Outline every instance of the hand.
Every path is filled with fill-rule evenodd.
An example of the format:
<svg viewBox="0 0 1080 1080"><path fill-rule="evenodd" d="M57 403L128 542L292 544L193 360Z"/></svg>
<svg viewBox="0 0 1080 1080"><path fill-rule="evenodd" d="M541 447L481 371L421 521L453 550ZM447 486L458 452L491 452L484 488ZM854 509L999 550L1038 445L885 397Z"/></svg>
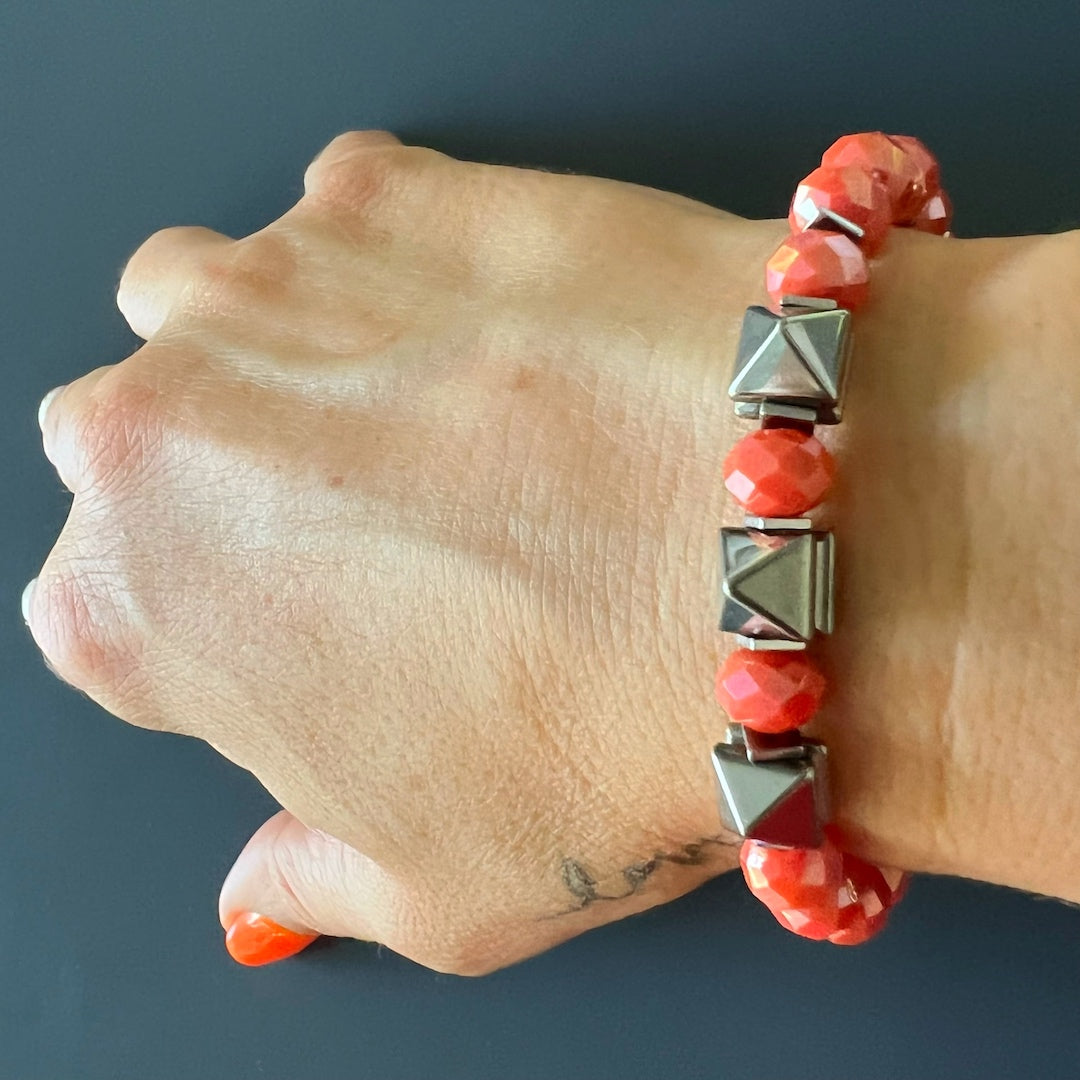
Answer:
<svg viewBox="0 0 1080 1080"><path fill-rule="evenodd" d="M43 409L44 448L75 497L68 522L28 596L30 629L56 672L128 722L201 737L258 777L285 808L253 837L221 891L222 925L252 910L294 931L374 939L429 967L467 975L492 971L598 925L675 898L737 862L736 838L720 829L707 753L725 723L710 694L716 659L716 530L727 513L718 467L737 432L724 391L744 307L761 301L762 264L787 230L785 221L748 221L676 196L617 182L460 162L373 131L336 138L305 172L305 196L276 222L238 241L198 228L164 229L133 255L118 289L118 306L146 344L120 364L101 368L65 388ZM965 838L953 792L974 791L960 750L998 745L977 718L959 729L904 660L928 661L907 636L934 616L913 586L935 559L884 558L901 539L915 542L893 485L910 482L918 431L935 445L917 365L960 345L944 285L1031 262L1049 238L954 242L896 231L877 270L875 300L860 322L861 361L884 365L879 379L857 375L838 450L849 481L835 507L848 576L835 646L834 702L810 730L830 741L838 816L860 854L907 868L1006 874ZM945 593L970 579L978 567L944 563ZM895 427L874 424L884 387L894 390ZM955 653L929 658L947 687ZM931 483L907 508L939 507ZM961 316L985 303L972 293Z"/></svg>

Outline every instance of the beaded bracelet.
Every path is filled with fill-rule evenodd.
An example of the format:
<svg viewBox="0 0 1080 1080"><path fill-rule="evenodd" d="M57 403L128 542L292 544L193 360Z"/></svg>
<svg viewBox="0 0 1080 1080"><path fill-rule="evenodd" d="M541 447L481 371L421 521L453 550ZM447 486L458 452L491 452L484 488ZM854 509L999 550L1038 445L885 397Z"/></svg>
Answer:
<svg viewBox="0 0 1080 1080"><path fill-rule="evenodd" d="M841 831L829 821L825 746L797 731L819 709L826 679L804 650L814 635L833 629L834 545L832 532L819 529L804 514L823 500L834 474L834 460L814 435L814 425L839 423L851 346L850 314L868 295L868 258L882 249L892 224L948 237L953 208L941 186L938 163L918 138L873 132L841 136L797 188L788 214L792 232L767 262L765 284L774 306L750 306L745 314L729 392L738 417L760 421L760 427L738 441L724 462L725 486L747 513L743 527L720 529L720 631L735 633L738 646L716 670L716 698L729 717L724 739L712 751L721 819L744 839L739 858L747 885L784 927L804 937L841 944L861 944L885 926L889 910L905 892L911 875L895 868L879 867L844 851Z"/></svg>

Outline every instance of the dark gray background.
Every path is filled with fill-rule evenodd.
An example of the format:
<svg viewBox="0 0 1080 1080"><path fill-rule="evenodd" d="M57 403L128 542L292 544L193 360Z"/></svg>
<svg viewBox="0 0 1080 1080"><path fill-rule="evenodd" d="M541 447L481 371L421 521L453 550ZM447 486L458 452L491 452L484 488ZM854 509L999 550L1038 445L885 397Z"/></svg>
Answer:
<svg viewBox="0 0 1080 1080"><path fill-rule="evenodd" d="M379 125L463 157L590 171L678 190L752 217L783 215L793 186L839 133L877 128L920 135L940 158L961 236L1034 232L1079 225L1080 6L1076 4L705 3L574 0L358 3L7 0L0 10L0 304L5 423L0 430L3 751L0 759L0 1076L1 1080L484 1077L1076 1077L1080 1071L1080 911L986 885L919 877L884 937L857 950L807 943L782 932L732 874L674 903L589 934L540 957L478 981L435 974L374 945L321 942L292 962L256 971L237 967L223 951L216 915L217 888L245 840L276 807L253 779L192 740L128 728L56 680L44 667L18 615L19 592L47 555L69 502L39 450L36 404L48 389L137 347L113 303L122 264L146 235L168 224L202 223L237 237L265 225L296 201L305 164L338 131Z"/></svg>

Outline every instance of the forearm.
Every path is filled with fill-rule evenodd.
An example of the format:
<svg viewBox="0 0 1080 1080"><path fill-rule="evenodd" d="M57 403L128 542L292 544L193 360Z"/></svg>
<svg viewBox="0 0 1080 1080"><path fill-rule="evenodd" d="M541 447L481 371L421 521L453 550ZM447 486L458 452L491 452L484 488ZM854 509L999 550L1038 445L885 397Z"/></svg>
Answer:
<svg viewBox="0 0 1080 1080"><path fill-rule="evenodd" d="M1080 454L1073 432L1080 385L1076 355L1080 325L1062 298L1078 293L1080 248L1075 235L950 241L898 230L874 266L871 303L856 316L853 370L844 423L821 434L839 459L839 480L831 501L814 515L834 528L838 542L837 632L814 645L831 678L827 704L805 730L829 745L834 814L857 853L883 864L977 878L1080 900L1080 842L1069 829L1080 816L1080 736L1073 717L1080 641L1080 502L1072 496ZM710 698L711 671L730 645L726 635L705 633L715 605L715 564L701 568L701 600L685 619L687 648L693 622L698 705L685 702L701 755L702 807L712 791L706 749L723 734L724 715ZM740 517L718 479L697 528L711 531ZM718 352L732 356L742 307L761 301L759 280L741 297ZM755 272L785 233L785 221L756 223L763 237ZM723 454L742 427L732 419L709 448L717 478Z"/></svg>
<svg viewBox="0 0 1080 1080"><path fill-rule="evenodd" d="M1063 299L1080 286L1080 254L1075 233L1056 236L905 245L881 278L882 309L867 329L863 349L874 374L854 385L846 473L850 481L838 527L849 543L847 599L836 650L838 696L829 726L841 762L849 746L865 777L838 766L838 787L853 821L866 824L868 853L919 869L960 874L1074 899L1080 894L1080 860L1069 830L1080 809L1075 779L1080 749L1074 718L1080 618L1077 571L1080 566L1080 505L1072 493L1080 457L1073 434L1080 384L1074 358L1078 323ZM899 832L889 840L877 788L895 804Z"/></svg>

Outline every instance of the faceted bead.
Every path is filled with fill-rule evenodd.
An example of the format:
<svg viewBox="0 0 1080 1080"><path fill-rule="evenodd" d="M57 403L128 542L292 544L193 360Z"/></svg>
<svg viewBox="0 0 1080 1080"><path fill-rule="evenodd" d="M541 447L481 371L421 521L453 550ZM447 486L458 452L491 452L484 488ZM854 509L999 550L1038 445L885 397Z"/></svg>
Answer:
<svg viewBox="0 0 1080 1080"><path fill-rule="evenodd" d="M902 149L915 164L919 179L914 182L908 201L900 204L901 217L896 222L900 225L910 224L919 208L925 201L926 197L932 196L941 190L940 169L938 161L921 140L913 136L892 134L887 137Z"/></svg>
<svg viewBox="0 0 1080 1080"><path fill-rule="evenodd" d="M837 915L835 909L815 911L801 908L779 909L769 909L781 926L794 933L812 940L825 940L835 943L848 943L835 941L838 936L855 937L856 930L840 930L836 928ZM884 924L887 914L879 921Z"/></svg>
<svg viewBox="0 0 1080 1080"><path fill-rule="evenodd" d="M827 166L855 165L861 167L886 186L889 193L893 223L899 225L908 224L929 196L936 193L940 186L940 171L937 161L921 141L911 136L890 136L880 131L846 135L835 141L822 156L821 164Z"/></svg>
<svg viewBox="0 0 1080 1080"><path fill-rule="evenodd" d="M840 893L839 913L836 928L828 939L835 944L857 944L866 940L884 926L889 910L905 892L910 875L894 868L881 868L846 852L843 856L844 887Z"/></svg>
<svg viewBox="0 0 1080 1080"><path fill-rule="evenodd" d="M772 847L753 840L745 840L741 846L740 861L744 877L751 892L773 912L789 909L803 911L805 923L818 922L825 924L825 934L834 930L838 909L837 898L843 883L842 853L828 840L820 848L786 848Z"/></svg>
<svg viewBox="0 0 1080 1080"><path fill-rule="evenodd" d="M740 855L744 877L752 892L763 902L782 925L801 936L841 944L856 944L866 941L886 925L889 911L906 891L910 875L898 869L879 867L837 848L833 828L826 826L826 837L821 847L814 849L789 849L770 847L751 840L744 841Z"/></svg>
<svg viewBox="0 0 1080 1080"><path fill-rule="evenodd" d="M838 895L843 886L842 853L828 842L817 848L801 848L789 849L770 847L752 840L745 840L742 846L740 857L744 878L754 895L763 902L781 925L795 933L814 940L825 940L838 929Z"/></svg>
<svg viewBox="0 0 1080 1080"><path fill-rule="evenodd" d="M943 235L951 226L953 211L952 203L948 195L943 189L928 198L910 223L912 228L937 235Z"/></svg>
<svg viewBox="0 0 1080 1080"><path fill-rule="evenodd" d="M717 700L731 719L759 732L774 734L795 729L808 721L818 709L826 687L826 680L818 668L801 652L737 649L718 667L715 687Z"/></svg>
<svg viewBox="0 0 1080 1080"><path fill-rule="evenodd" d="M863 943L883 929L888 920L889 912L885 910L875 916L865 918L857 925L851 925L834 931L826 936L829 943L844 945L854 945Z"/></svg>
<svg viewBox="0 0 1080 1080"><path fill-rule="evenodd" d="M814 436L796 428L777 427L756 430L740 439L726 457L723 466L725 485L737 501L751 514L767 517L794 517L817 505L828 491L835 473L835 460Z"/></svg>
<svg viewBox="0 0 1080 1080"><path fill-rule="evenodd" d="M804 231L818 220L820 211L827 209L861 227L865 234L855 241L866 257L872 256L883 246L892 223L892 206L887 188L863 168L853 165L838 167L820 166L803 179L796 188L789 214L789 221L794 232ZM826 217L828 228L839 229L835 223L829 225Z"/></svg>
<svg viewBox="0 0 1080 1080"><path fill-rule="evenodd" d="M836 300L838 306L849 310L859 306L867 298L869 273L865 256L853 240L841 232L815 228L790 235L779 247L766 264L766 290L778 305L785 294L790 294Z"/></svg>

